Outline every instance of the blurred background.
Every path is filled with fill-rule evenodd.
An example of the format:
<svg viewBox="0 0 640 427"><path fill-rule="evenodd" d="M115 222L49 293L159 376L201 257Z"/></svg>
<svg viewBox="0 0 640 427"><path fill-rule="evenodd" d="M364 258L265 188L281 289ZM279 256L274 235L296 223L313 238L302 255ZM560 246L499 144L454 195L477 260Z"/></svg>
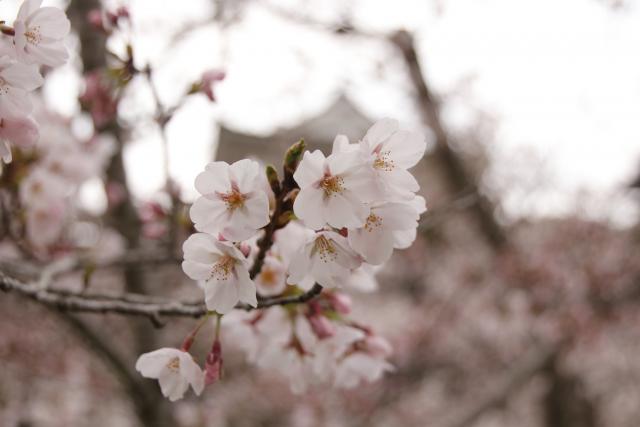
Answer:
<svg viewBox="0 0 640 427"><path fill-rule="evenodd" d="M138 353L181 341L194 322L172 318L159 330L146 320L109 315L75 315L47 309L10 293L0 297L0 424L10 426L287 426L588 427L637 427L640 423L640 192L640 4L631 0L510 1L506 0L341 0L142 0L122 1L76 0L44 3L66 8L73 27L68 43L72 58L67 66L47 72L42 104L77 138L86 139L98 131L110 134L119 147L105 174L86 181L79 191L78 217L102 230L100 257L127 249L156 250L159 231L137 214L152 204L169 212L161 221L176 221L196 195L193 180L209 161L250 157L278 165L284 149L300 138L327 153L338 132L357 142L373 122L384 117L398 118L403 128L423 131L429 144L425 158L413 169L428 205L413 247L397 253L377 276L378 291L354 295L354 316L371 324L394 345L393 371L379 382L350 391L319 389L302 396L290 395L286 379L248 365L230 342L225 348L225 379L198 398L191 396L172 405L162 399L156 385L132 372ZM184 298L200 295L175 261L103 269L94 273L91 288L130 291ZM133 77L120 89L114 123L97 130L90 106L78 101L87 90L86 73L129 60L133 69L153 71ZM111 12L124 5L130 17L107 35L88 24L87 13L99 7ZM213 87L215 101L186 94L208 69L225 74ZM0 1L0 18L12 22L20 2ZM127 208L113 209L113 182L124 192ZM62 285L79 286L82 273L62 276ZM183 234L172 235L177 259Z"/></svg>

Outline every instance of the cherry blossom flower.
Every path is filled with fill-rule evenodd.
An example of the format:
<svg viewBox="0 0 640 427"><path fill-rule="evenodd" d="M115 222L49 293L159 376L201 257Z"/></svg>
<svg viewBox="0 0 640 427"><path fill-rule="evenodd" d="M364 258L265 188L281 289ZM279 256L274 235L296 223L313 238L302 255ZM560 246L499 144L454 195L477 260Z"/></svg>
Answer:
<svg viewBox="0 0 640 427"><path fill-rule="evenodd" d="M406 170L416 165L423 156L426 148L426 142L424 136L418 133L400 130L397 121L392 119L383 119L373 125L360 142L360 153L367 166L375 191L367 194L369 201L394 201L400 199L411 200L415 192L419 190L419 185L416 179Z"/></svg>
<svg viewBox="0 0 640 427"><path fill-rule="evenodd" d="M190 386L198 396L204 390L205 380L204 373L188 352L173 348L162 348L151 352L143 354L137 360L135 367L144 377L149 378L158 379L162 393L166 397L172 402L181 399Z"/></svg>
<svg viewBox="0 0 640 427"><path fill-rule="evenodd" d="M304 317L297 317L291 334L288 341L283 345L282 344L269 346L258 360L258 366L267 369L276 371L289 379L291 391L296 394L304 393L310 386L319 382L317 377L314 372L314 359L312 351L317 344L318 340L314 334L309 324Z"/></svg>
<svg viewBox="0 0 640 427"><path fill-rule="evenodd" d="M240 301L249 304L253 307L257 306L256 289L254 282L249 277L247 260L241 252L231 244L219 241L210 235L203 233L195 233L186 240L183 246L184 255L183 270L191 279L204 281L205 299L207 308L222 314L227 313Z"/></svg>
<svg viewBox="0 0 640 427"><path fill-rule="evenodd" d="M315 282L325 287L330 288L340 286L350 274L351 270L360 266L361 260L355 252L349 247L347 239L337 233L329 231L325 231L314 234L294 256L289 266L289 276L287 282L291 284L295 284L304 289L310 289Z"/></svg>
<svg viewBox="0 0 640 427"><path fill-rule="evenodd" d="M394 238L394 248L399 249L405 249L409 247L415 241L417 233L417 225L406 229L400 230L396 230L393 232ZM421 196L415 196L413 200L412 200L407 203L412 206L416 211L420 215L427 210L426 205L425 199Z"/></svg>
<svg viewBox="0 0 640 427"><path fill-rule="evenodd" d="M26 148L33 147L38 140L39 136L39 132L37 124L34 120L29 117L24 116L16 118L4 118L0 119L0 156L5 163L10 163L12 159L11 144L21 148Z"/></svg>
<svg viewBox="0 0 640 427"><path fill-rule="evenodd" d="M269 223L269 205L268 198L263 185L265 179L259 172L259 166L257 162L245 159L229 165L225 162L212 162L207 165L205 171L198 175L195 181L195 187L204 196L197 199L191 208L190 214L197 230L215 235L221 234L228 241L241 241L249 238L256 234L257 230Z"/></svg>
<svg viewBox="0 0 640 427"><path fill-rule="evenodd" d="M254 312L234 311L224 316L225 339L229 340L242 349L246 356L248 361L252 363L257 363L270 346L284 346L289 341L291 332L291 326L288 314L285 310L280 307L274 307L268 310L263 310L258 313Z"/></svg>
<svg viewBox="0 0 640 427"><path fill-rule="evenodd" d="M365 224L363 228L349 230L348 241L351 247L364 258L366 262L375 265L379 265L385 262L391 257L395 243L394 232L416 228L419 215L415 208L407 203L388 202L372 204Z"/></svg>
<svg viewBox="0 0 640 427"><path fill-rule="evenodd" d="M336 328L335 332L331 337L319 341L315 347L314 368L316 375L323 377L330 378L336 370L339 361L350 347L356 342L365 338L364 332L359 329L348 326L341 325Z"/></svg>
<svg viewBox="0 0 640 427"><path fill-rule="evenodd" d="M68 193L69 188L60 178L46 169L37 167L31 171L29 175L20 183L20 199L23 204L27 206L42 204L46 204L53 200L58 200L64 198Z"/></svg>
<svg viewBox="0 0 640 427"><path fill-rule="evenodd" d="M307 226L315 230L321 229L327 223L335 228L350 227L359 227L363 225L368 213L366 206L358 194L363 188L368 186L367 177L360 164L358 152L333 154L326 158L321 151L317 150L313 152L305 152L303 158L294 174L294 178L300 187L300 191L294 203L294 212Z"/></svg>
<svg viewBox="0 0 640 427"><path fill-rule="evenodd" d="M373 335L367 337L363 340L355 342L352 350L348 350L337 365L335 372L334 384L338 387L343 388L353 388L363 382L373 382L379 380L385 372L392 371L394 367L385 360L391 354L392 350L390 345L384 338Z"/></svg>
<svg viewBox="0 0 640 427"><path fill-rule="evenodd" d="M38 63L50 66L58 66L64 64L68 58L68 53L64 45L63 40L70 30L70 23L63 11L52 7L40 7L43 0L25 0L19 10L17 18L14 23L15 36L14 42L17 59L22 62L28 64Z"/></svg>
<svg viewBox="0 0 640 427"><path fill-rule="evenodd" d="M256 288L261 295L268 296L273 296L281 294L286 289L286 267L280 258L273 256L267 256L259 273L255 279Z"/></svg>
<svg viewBox="0 0 640 427"><path fill-rule="evenodd" d="M43 79L35 66L16 62L6 55L0 58L0 117L9 118L23 117L31 113L33 107L28 95L28 92L32 91L42 85Z"/></svg>
<svg viewBox="0 0 640 427"><path fill-rule="evenodd" d="M27 206L26 215L27 237L32 244L37 247L46 247L56 242L59 238L65 227L65 218L67 211L67 205L65 200L61 199L49 199Z"/></svg>

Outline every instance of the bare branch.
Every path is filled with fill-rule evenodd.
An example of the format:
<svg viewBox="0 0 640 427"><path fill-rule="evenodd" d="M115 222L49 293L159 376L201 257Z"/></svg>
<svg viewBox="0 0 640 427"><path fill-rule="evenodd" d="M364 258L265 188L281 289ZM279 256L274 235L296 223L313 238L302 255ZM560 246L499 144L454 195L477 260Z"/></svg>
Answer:
<svg viewBox="0 0 640 427"><path fill-rule="evenodd" d="M0 271L0 290L7 292L12 291L30 298L45 305L54 307L64 311L95 313L115 313L119 314L146 317L159 327L163 325L161 320L162 316L198 318L208 313L205 303L181 301L161 301L156 297L149 297L144 295L124 293L118 297L108 294L78 294L50 289L43 289L37 284L25 283ZM235 308L249 311L279 305L304 303L314 298L321 293L322 289L321 285L315 284L313 288L303 294L291 296L266 298L260 300L255 308L245 304L238 304Z"/></svg>

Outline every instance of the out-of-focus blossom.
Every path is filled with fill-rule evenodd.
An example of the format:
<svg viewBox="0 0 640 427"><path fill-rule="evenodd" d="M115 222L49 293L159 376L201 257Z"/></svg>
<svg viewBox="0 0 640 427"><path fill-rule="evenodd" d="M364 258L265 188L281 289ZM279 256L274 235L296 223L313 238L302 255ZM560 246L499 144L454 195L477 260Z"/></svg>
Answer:
<svg viewBox="0 0 640 427"><path fill-rule="evenodd" d="M171 401L181 400L190 385L197 396L201 394L204 388L205 382L205 375L201 369L188 352L173 348L163 348L141 355L136 362L136 370L140 372L142 376L158 380L163 394L166 397Z"/></svg>
<svg viewBox="0 0 640 427"><path fill-rule="evenodd" d="M11 163L12 157L11 146L13 145L22 149L33 147L39 139L39 132L37 123L31 118L27 116L12 118L9 117L0 119L0 156L5 163Z"/></svg>
<svg viewBox="0 0 640 427"><path fill-rule="evenodd" d="M393 370L393 366L386 361L392 350L390 345L384 338L377 336L369 336L362 340L354 343L353 349L347 351L342 359L338 364L335 373L334 383L337 387L344 388L354 388L363 382L373 382L379 380L384 373Z"/></svg>
<svg viewBox="0 0 640 427"><path fill-rule="evenodd" d="M21 118L26 116L31 113L33 106L29 97L28 92L32 91L42 85L43 79L36 66L22 63L16 62L6 55L0 58L0 117L7 118Z"/></svg>
<svg viewBox="0 0 640 427"><path fill-rule="evenodd" d="M203 73L201 81L201 89L204 94L208 97L210 101L215 102L216 100L214 89L217 83L221 81L226 77L226 73L224 71L216 70L209 70Z"/></svg>
<svg viewBox="0 0 640 427"><path fill-rule="evenodd" d="M82 105L89 110L95 126L98 130L115 119L117 112L117 103L113 96L113 91L100 69L85 74L85 90L79 98Z"/></svg>

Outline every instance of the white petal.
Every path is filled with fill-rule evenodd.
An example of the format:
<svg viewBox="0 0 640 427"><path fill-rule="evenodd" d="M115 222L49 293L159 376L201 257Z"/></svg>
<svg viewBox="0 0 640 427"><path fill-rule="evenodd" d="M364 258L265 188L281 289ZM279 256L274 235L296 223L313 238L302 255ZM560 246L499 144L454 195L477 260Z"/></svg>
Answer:
<svg viewBox="0 0 640 427"><path fill-rule="evenodd" d="M238 289L238 296L239 300L248 304L254 307L258 306L257 305L256 287L254 282L250 278L249 274L246 268L236 268L238 279L237 285Z"/></svg>
<svg viewBox="0 0 640 427"><path fill-rule="evenodd" d="M414 193L420 189L419 185L415 178L411 173L406 170L398 168L396 168L389 172L380 172L383 178L387 191L387 196L389 200L400 200L398 199L411 200L415 197Z"/></svg>
<svg viewBox="0 0 640 427"><path fill-rule="evenodd" d="M181 352L180 363L180 374L186 379L193 389L196 395L200 395L204 389L205 383L205 377L204 373L188 352Z"/></svg>
<svg viewBox="0 0 640 427"><path fill-rule="evenodd" d="M350 145L347 136L343 135L337 135L334 140L332 150L332 154L352 151L357 150L358 146L355 144Z"/></svg>
<svg viewBox="0 0 640 427"><path fill-rule="evenodd" d="M261 191L255 192L245 200L244 205L237 213L242 214L243 218L247 225L257 230L267 225L270 221L269 214L269 201L266 193ZM232 221L234 217L233 214L232 217Z"/></svg>
<svg viewBox="0 0 640 427"><path fill-rule="evenodd" d="M222 193L226 193L231 190L231 185L229 181L229 165L225 162L211 162L206 166L205 170L198 175L195 180L195 187L198 192L203 195L215 194L217 192Z"/></svg>
<svg viewBox="0 0 640 427"><path fill-rule="evenodd" d="M16 63L1 71L0 75L4 78L8 84L28 91L32 91L41 86L44 81L37 68L35 65L29 65L20 63Z"/></svg>
<svg viewBox="0 0 640 427"><path fill-rule="evenodd" d="M232 164L229 168L229 177L238 187L241 193L247 193L256 189L257 182L256 181L260 168L258 162L248 159L242 159Z"/></svg>
<svg viewBox="0 0 640 427"><path fill-rule="evenodd" d="M162 348L151 352L140 355L136 363L135 368L141 375L147 378L158 378L160 374L165 368L170 359L179 355L180 350L169 348Z"/></svg>
<svg viewBox="0 0 640 427"><path fill-rule="evenodd" d="M219 200L211 200L204 197L199 197L193 204L190 209L190 215L191 219L194 223L197 230L209 233L215 235L219 232L221 226L225 223L228 210L225 204Z"/></svg>
<svg viewBox="0 0 640 427"><path fill-rule="evenodd" d="M386 150L390 151L390 156L393 160L396 166L402 168L407 169L416 165L423 158L426 147L426 140L422 134L414 132L402 131L398 131L391 136L387 142L383 144L382 150Z"/></svg>
<svg viewBox="0 0 640 427"><path fill-rule="evenodd" d="M415 240L417 236L417 230L415 227L410 229L404 230L398 230L393 232L394 242L394 247L398 249L405 249L411 246Z"/></svg>
<svg viewBox="0 0 640 427"><path fill-rule="evenodd" d="M57 8L51 7L42 7L31 15L28 20L28 25L31 27L38 26L42 35L49 38L56 39L61 39L69 33L70 29L70 23L63 11Z"/></svg>
<svg viewBox="0 0 640 427"><path fill-rule="evenodd" d="M204 280L208 279L211 273L212 265L203 264L192 261L186 260L182 262L182 268L185 273L189 277L194 280Z"/></svg>
<svg viewBox="0 0 640 427"><path fill-rule="evenodd" d="M364 257L367 262L374 265L379 265L385 262L391 257L394 246L394 242L393 235L391 231L382 227L375 227L371 229L362 229L349 231L348 239L352 248Z"/></svg>
<svg viewBox="0 0 640 427"><path fill-rule="evenodd" d="M343 152L331 155L327 157L326 162L332 175L341 175L361 167L363 164L362 158L358 152L353 151L351 152Z"/></svg>
<svg viewBox="0 0 640 427"><path fill-rule="evenodd" d="M187 381L183 378L178 373L166 370L158 378L161 389L163 395L173 402L182 398L187 390L189 385Z"/></svg>
<svg viewBox="0 0 640 427"><path fill-rule="evenodd" d="M384 118L375 123L366 133L362 141L370 150L374 150L377 145L389 138L392 134L398 130L399 125L397 120L388 118Z"/></svg>
<svg viewBox="0 0 640 427"><path fill-rule="evenodd" d="M35 46L28 44L25 47L27 54L40 63L53 67L60 66L67 62L69 55L66 48L62 42L57 42L53 43L40 43L39 45Z"/></svg>
<svg viewBox="0 0 640 427"><path fill-rule="evenodd" d="M315 183L323 177L325 160L324 154L318 149L313 152L306 151L293 176L295 181L296 181L301 189L307 188Z"/></svg>
<svg viewBox="0 0 640 427"><path fill-rule="evenodd" d="M42 0L25 0L22 4L17 15L17 19L24 21L31 15L37 11L40 7L42 3Z"/></svg>
<svg viewBox="0 0 640 427"><path fill-rule="evenodd" d="M417 226L417 220L419 219L419 215L412 205L407 203L389 202L373 209L374 214L382 218L382 227L391 230L399 230L408 229Z"/></svg>
<svg viewBox="0 0 640 427"><path fill-rule="evenodd" d="M296 216L304 222L307 227L316 230L321 228L325 225L326 221L323 215L324 194L323 190L311 187L307 187L300 190L294 202L294 212Z"/></svg>
<svg viewBox="0 0 640 427"><path fill-rule="evenodd" d="M205 286L205 300L207 308L222 314L226 314L232 310L239 300L237 285L237 280L235 277L231 277L227 280L217 280L213 279L208 281Z"/></svg>
<svg viewBox="0 0 640 427"><path fill-rule="evenodd" d="M369 209L359 200L355 194L346 190L343 194L335 194L331 196L326 200L326 204L323 209L326 220L330 225L336 228L356 228L363 225L369 213Z"/></svg>
<svg viewBox="0 0 640 427"><path fill-rule="evenodd" d="M289 276L287 280L288 284L295 285L304 280L309 273L309 268L311 264L310 254L313 246L313 242L307 244L293 255L292 259L289 265L288 272Z"/></svg>

